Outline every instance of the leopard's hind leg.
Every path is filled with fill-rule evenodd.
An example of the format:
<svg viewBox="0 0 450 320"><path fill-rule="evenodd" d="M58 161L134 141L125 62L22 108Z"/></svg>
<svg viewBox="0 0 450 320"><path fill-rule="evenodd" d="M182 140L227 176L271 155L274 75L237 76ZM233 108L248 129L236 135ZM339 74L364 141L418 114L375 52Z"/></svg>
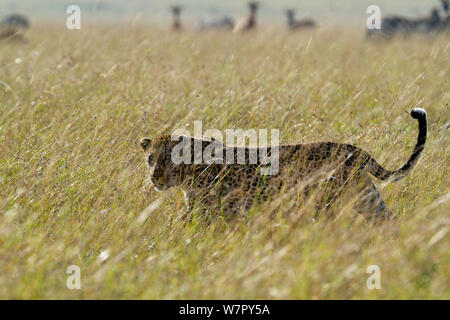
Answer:
<svg viewBox="0 0 450 320"><path fill-rule="evenodd" d="M370 221L392 220L396 217L391 213L386 204L382 198L382 194L374 184L370 178L367 174L363 174L359 183L359 192L357 201L355 203L354 208L358 213L362 214Z"/></svg>

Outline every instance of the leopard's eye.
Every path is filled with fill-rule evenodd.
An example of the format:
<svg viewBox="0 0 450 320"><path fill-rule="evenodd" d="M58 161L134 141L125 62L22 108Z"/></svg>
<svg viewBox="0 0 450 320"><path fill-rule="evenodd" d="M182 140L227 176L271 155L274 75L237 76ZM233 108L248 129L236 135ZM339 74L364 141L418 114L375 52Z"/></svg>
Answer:
<svg viewBox="0 0 450 320"><path fill-rule="evenodd" d="M153 156L150 154L149 156L148 154L148 159L147 160L149 165L152 166L154 162L153 160Z"/></svg>

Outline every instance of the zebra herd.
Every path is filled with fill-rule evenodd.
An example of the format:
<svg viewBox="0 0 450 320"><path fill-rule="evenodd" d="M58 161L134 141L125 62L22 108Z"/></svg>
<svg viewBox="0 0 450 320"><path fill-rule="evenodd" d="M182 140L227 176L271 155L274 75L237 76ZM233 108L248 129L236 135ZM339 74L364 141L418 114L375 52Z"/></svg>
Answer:
<svg viewBox="0 0 450 320"><path fill-rule="evenodd" d="M416 18L408 18L401 16L390 16L381 20L381 29L367 29L367 35L369 38L376 37L391 38L395 35L399 34L404 35L408 35L420 33L423 34L437 33L450 32L449 0L441 0L441 9L433 8L428 16Z"/></svg>

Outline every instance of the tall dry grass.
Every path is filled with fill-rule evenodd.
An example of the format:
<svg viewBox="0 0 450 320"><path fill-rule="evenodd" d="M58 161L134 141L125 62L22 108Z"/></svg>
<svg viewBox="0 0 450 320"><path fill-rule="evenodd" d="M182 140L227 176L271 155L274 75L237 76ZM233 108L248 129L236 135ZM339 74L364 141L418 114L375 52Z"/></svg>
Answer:
<svg viewBox="0 0 450 320"><path fill-rule="evenodd" d="M449 156L450 44L446 37L400 39L390 42L367 43L361 30L327 29L312 33L289 34L281 30L267 30L241 35L222 33L170 33L163 30L129 27L84 26L81 32L64 30L61 26L38 26L29 33L25 44L1 42L0 51L0 298L148 298L152 299L207 298L334 299L359 298L450 298L449 203ZM282 198L254 209L249 219L225 223L219 219L208 225L198 217L190 224L178 219L185 203L179 190L156 193L145 184L146 166L137 141L143 136L152 136L179 128L192 129L193 120L202 120L204 128L272 128L281 130L281 142L305 142L319 140L343 141L361 146L388 168L398 168L408 158L417 137L417 123L406 114L412 107L425 107L429 115L429 137L424 154L413 173L401 182L380 186L388 206L399 218L397 223L372 226L360 218L355 218L344 200L333 209L338 218L313 223L307 218L312 205L300 203L295 197ZM67 269L71 264L81 267L81 290L66 289ZM367 290L368 265L378 265L381 270L381 290ZM267 217L273 211L281 213L272 220Z"/></svg>

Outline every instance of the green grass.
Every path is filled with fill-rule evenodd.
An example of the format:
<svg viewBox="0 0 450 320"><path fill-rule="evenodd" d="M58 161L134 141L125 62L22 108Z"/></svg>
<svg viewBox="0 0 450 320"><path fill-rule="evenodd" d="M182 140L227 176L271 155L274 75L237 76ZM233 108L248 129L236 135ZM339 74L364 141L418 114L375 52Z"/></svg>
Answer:
<svg viewBox="0 0 450 320"><path fill-rule="evenodd" d="M256 33L240 35L224 33L189 33L173 34L163 30L125 27L85 26L81 32L72 32L49 26L39 26L27 34L27 44L1 42L0 52L0 298L60 298L215 299L229 298L308 299L450 298L449 194L450 44L446 37L400 39L387 43L366 41L360 30L320 30L316 33L289 34L281 30L260 30ZM281 143L326 140L348 142L361 146L388 168L398 168L409 157L417 136L417 123L407 114L414 107L424 107L429 113L429 136L424 154L412 174L400 182L380 187L388 206L400 218L396 224L369 225L362 219L355 219L344 202L334 209L339 218L312 223L307 219L310 207L292 199L272 202L254 209L250 218L227 223L218 220L206 226L200 217L188 225L178 219L185 206L179 189L157 194L145 183L147 170L138 142L141 137L167 133L178 128L192 129L194 120L202 120L204 128L280 129ZM66 289L66 268L77 264L81 269L81 290ZM375 264L381 268L381 290L368 290L366 268ZM269 219L269 211L278 213L274 219Z"/></svg>

